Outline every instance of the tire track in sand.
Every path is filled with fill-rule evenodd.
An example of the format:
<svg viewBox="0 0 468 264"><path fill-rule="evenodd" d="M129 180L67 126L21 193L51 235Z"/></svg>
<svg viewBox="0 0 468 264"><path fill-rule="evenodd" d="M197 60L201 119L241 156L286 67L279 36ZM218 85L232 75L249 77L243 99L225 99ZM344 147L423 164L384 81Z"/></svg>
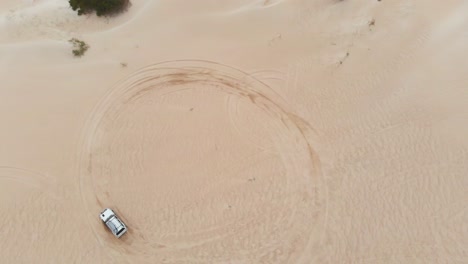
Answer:
<svg viewBox="0 0 468 264"><path fill-rule="evenodd" d="M148 66L134 73L111 90L96 107L83 129L76 168L86 215L97 240L112 251L112 256L131 261L177 263L186 261L197 262L246 261L277 263L299 260L302 254L320 240L322 233L317 230L325 223L326 191L320 175L320 163L309 141L311 130L308 124L290 112L282 98L264 83L238 69L210 61L171 61ZM102 207L114 207L129 227L129 234L116 241L100 223L97 215ZM230 167L235 170L226 172Z"/></svg>

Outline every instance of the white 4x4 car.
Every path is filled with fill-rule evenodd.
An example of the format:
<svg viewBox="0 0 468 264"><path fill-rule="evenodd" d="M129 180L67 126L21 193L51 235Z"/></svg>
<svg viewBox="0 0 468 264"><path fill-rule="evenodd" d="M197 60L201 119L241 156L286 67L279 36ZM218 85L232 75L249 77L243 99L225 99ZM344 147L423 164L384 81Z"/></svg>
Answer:
<svg viewBox="0 0 468 264"><path fill-rule="evenodd" d="M107 226L116 237L119 238L124 234L126 233L127 229L126 225L122 222L112 210L108 208L106 208L101 212L100 217L101 219Z"/></svg>

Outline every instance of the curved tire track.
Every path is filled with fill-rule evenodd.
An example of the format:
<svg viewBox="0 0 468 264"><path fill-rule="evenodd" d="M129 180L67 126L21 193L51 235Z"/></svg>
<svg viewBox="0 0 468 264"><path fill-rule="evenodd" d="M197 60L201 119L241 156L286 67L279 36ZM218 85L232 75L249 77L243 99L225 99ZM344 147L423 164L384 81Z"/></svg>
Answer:
<svg viewBox="0 0 468 264"><path fill-rule="evenodd" d="M109 92L97 106L83 129L80 152L77 158L77 170L82 198L90 225L98 241L115 252L111 255L130 260L180 262L188 259L204 262L229 260L279 262L299 260L303 251L322 239L316 228L325 224L326 208L326 189L320 175L320 163L309 141L311 130L306 123L288 110L286 102L264 83L238 69L210 61L185 61L181 60L154 64L135 72ZM114 206L129 226L129 233L117 242L99 225L96 217L101 207ZM188 137L183 130L183 123L197 121L197 129ZM273 145L266 148L252 148L258 138L267 138ZM231 164L250 156L260 156L254 165ZM240 105L230 105L230 99L242 102L243 112L239 112ZM198 102L202 104L185 112L184 107ZM233 127L238 133L226 136L229 130L227 126ZM252 130L256 122L261 122L262 130ZM234 172L219 174L227 168L235 168ZM183 148L171 144L184 141ZM205 103L212 105L208 110L204 108ZM170 165L173 159L181 164ZM178 118L166 118L171 115ZM235 128L244 125L243 129Z"/></svg>

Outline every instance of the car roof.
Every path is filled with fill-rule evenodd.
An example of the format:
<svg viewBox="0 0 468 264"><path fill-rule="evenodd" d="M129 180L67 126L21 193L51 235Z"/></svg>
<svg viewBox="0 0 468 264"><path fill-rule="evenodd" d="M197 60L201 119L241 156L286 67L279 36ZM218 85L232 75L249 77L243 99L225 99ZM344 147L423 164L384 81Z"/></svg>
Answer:
<svg viewBox="0 0 468 264"><path fill-rule="evenodd" d="M111 217L116 215L115 214L111 209L107 208L103 210L100 215L101 220L105 222L106 221Z"/></svg>

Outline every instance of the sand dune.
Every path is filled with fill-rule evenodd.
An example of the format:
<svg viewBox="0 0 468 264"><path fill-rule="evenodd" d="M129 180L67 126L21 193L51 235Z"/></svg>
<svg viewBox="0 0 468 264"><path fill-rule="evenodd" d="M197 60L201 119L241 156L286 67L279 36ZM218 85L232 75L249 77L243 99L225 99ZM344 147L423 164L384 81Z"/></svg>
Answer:
<svg viewBox="0 0 468 264"><path fill-rule="evenodd" d="M44 0L40 1L33 1L15 5L11 4L10 8L4 8L0 24L3 28L6 34L2 34L1 43L22 42L27 41L47 39L62 40L67 40L74 36L96 32L107 31L127 23L139 15L150 1L145 0L133 1L130 11L122 15L110 18L99 18L93 15L88 15L80 17L70 8L68 1L58 0Z"/></svg>
<svg viewBox="0 0 468 264"><path fill-rule="evenodd" d="M468 101L465 52L468 41L465 1L309 1L295 0L273 1L133 1L130 11L111 19L75 15L68 7L67 1L42 0L38 1L1 1L0 6L0 198L0 252L4 263L467 263L468 255L466 196L468 165ZM112 207L129 227L128 233L116 240L97 217L104 207ZM84 57L74 59L68 39L76 37L91 45Z"/></svg>

